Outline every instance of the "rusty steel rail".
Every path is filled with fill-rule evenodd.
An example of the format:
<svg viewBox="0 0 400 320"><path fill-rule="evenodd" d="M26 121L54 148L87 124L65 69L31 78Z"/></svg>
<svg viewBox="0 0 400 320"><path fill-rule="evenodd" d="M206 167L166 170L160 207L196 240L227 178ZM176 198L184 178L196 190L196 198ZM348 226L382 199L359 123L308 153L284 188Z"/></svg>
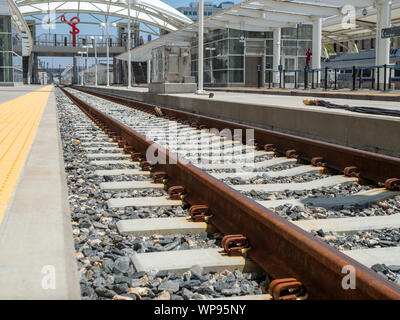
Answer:
<svg viewBox="0 0 400 320"><path fill-rule="evenodd" d="M191 205L204 205L210 208L212 216L208 221L225 234L242 234L246 236L251 247L247 253L248 257L274 278L295 278L302 282L311 299L400 299L400 287L389 281L378 274L282 218L274 212L262 206L192 165L182 163L176 155L158 146L158 156L164 156L168 164L156 164L152 171L163 171L168 175L167 186L183 186L185 190L185 202ZM144 155L153 142L146 139L118 121L105 114L64 90L65 94L84 112L103 129L120 137L129 148ZM345 275L341 272L345 266L353 266L355 270L355 277L356 289L345 290L342 286L342 281Z"/></svg>
<svg viewBox="0 0 400 320"><path fill-rule="evenodd" d="M233 122L200 115L164 107L159 107L163 114L167 117L200 125L210 128L215 128L219 130L228 129L232 131L235 129L254 129L256 141L263 149L266 145L268 150L286 155L289 151L292 157L296 157L307 162L312 162L313 159L317 160L318 164L322 164L327 168L341 172L345 172L348 167L351 170L346 172L350 175L356 175L360 178L384 185L388 179L396 179L400 178L400 159L398 158L374 153L311 139L260 128L240 124ZM157 106L124 98L97 92L91 89L77 87L73 88L99 97L114 102L154 114L154 110ZM399 181L397 180L396 184L395 188L399 188Z"/></svg>

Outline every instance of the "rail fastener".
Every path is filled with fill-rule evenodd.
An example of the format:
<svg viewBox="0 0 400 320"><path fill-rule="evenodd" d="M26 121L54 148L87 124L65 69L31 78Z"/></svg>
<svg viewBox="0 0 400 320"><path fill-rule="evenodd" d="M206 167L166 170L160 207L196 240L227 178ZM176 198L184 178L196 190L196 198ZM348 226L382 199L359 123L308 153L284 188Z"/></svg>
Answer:
<svg viewBox="0 0 400 320"><path fill-rule="evenodd" d="M269 288L269 293L273 298L275 300L304 300L308 299L308 294L307 294L303 284L295 278L283 278L281 279L277 279L271 282Z"/></svg>
<svg viewBox="0 0 400 320"><path fill-rule="evenodd" d="M209 207L205 205L194 205L190 207L189 212L189 213L191 217L191 221L196 222L206 222L206 224L211 216L212 216Z"/></svg>
<svg viewBox="0 0 400 320"><path fill-rule="evenodd" d="M233 235L226 235L222 240L222 246L224 249L226 254L230 256L246 256L247 253L250 249L250 245L248 240L247 237L242 234L237 234Z"/></svg>

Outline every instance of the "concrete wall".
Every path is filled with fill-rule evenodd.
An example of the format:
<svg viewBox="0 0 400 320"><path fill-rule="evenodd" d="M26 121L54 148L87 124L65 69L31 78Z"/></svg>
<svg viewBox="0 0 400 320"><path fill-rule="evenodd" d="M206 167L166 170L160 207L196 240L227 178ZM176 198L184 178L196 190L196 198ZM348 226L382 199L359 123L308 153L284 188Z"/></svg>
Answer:
<svg viewBox="0 0 400 320"><path fill-rule="evenodd" d="M174 95L163 95L112 88L98 88L97 90L131 98L150 103L203 115L234 121L259 127L316 139L360 149L400 157L400 118L368 115L354 113L349 114L327 111L304 110L297 108L279 107L271 105L265 106L237 103L218 101L210 99L201 99L194 97L182 97Z"/></svg>

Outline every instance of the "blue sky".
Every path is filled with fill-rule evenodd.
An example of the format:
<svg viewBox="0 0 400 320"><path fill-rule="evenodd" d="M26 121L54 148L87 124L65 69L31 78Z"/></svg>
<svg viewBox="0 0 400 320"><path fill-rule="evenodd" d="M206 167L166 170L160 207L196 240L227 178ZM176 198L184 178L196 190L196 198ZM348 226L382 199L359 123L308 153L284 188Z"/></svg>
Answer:
<svg viewBox="0 0 400 320"><path fill-rule="evenodd" d="M62 68L72 63L72 58L54 57L41 57L40 60L44 62L49 64L49 67L53 67L58 68L60 63ZM80 25L76 26L79 28L82 35L102 35L102 29L95 25ZM175 8L189 5L190 2L198 2L195 0L160 0L166 3ZM60 34L68 34L71 29L69 26L62 24L57 24L57 30L51 30L52 35L55 33ZM225 1L232 1L235 3L239 3L243 0L213 0L215 1L207 0L203 0L206 2L212 2L217 5ZM38 26L37 34L49 33L44 29ZM115 34L116 36L116 29L112 30L112 27L110 30L110 35ZM72 16L72 14L67 14L66 16L69 20ZM94 59L90 59L89 63L90 65L94 63ZM145 34L143 38L148 38Z"/></svg>

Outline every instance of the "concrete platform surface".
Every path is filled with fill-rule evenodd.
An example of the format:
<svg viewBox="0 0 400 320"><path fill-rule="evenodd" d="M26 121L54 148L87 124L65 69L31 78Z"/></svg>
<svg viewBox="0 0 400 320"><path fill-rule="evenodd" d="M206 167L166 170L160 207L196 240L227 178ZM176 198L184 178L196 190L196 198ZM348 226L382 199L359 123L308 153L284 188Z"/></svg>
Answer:
<svg viewBox="0 0 400 320"><path fill-rule="evenodd" d="M0 223L14 192L17 182L26 160L39 125L40 120L47 103L51 88L51 86L46 87L41 87L36 91L25 94L25 91L19 93L19 97L0 104ZM16 95L16 92L10 92Z"/></svg>
<svg viewBox="0 0 400 320"><path fill-rule="evenodd" d="M207 88L207 90L217 92L224 92L245 93L258 94L296 96L304 97L321 98L323 99L330 98L362 100L385 101L400 101L400 91L398 90L385 91L381 90L361 89L356 90L346 89L339 89L335 90L331 89L326 90L321 88L314 88L316 89L309 88L305 90L304 89L276 88L259 88L237 87L231 87L229 88Z"/></svg>
<svg viewBox="0 0 400 320"><path fill-rule="evenodd" d="M37 299L41 300L60 299L80 299L80 291L68 204L61 143L58 131L54 90L50 95L47 106L44 112L29 155L15 192L14 197L7 211L0 230L0 299Z"/></svg>
<svg viewBox="0 0 400 320"><path fill-rule="evenodd" d="M36 85L17 85L13 87L1 87L0 85L0 103L3 103L17 98L32 92L36 91L45 87L46 86Z"/></svg>

